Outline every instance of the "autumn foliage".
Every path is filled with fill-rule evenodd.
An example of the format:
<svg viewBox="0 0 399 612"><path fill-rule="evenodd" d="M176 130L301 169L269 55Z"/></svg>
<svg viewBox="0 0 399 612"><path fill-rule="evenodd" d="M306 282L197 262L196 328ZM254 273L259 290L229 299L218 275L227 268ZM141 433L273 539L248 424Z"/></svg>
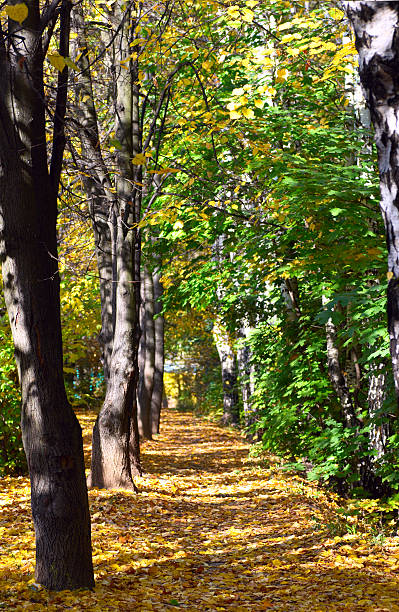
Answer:
<svg viewBox="0 0 399 612"><path fill-rule="evenodd" d="M288 474L276 458L248 456L248 446L238 434L186 413L168 412L164 416L162 434L143 448L144 477L136 481L141 493L91 490L89 494L92 519L93 557L97 585L94 591L48 593L32 580L34 543L29 507L29 485L25 478L6 478L1 481L0 523L2 547L0 566L0 606L13 610L130 610L151 611L182 609L191 611L208 610L260 611L267 610L378 612L393 612L398 609L399 544L397 538L378 539L375 532L357 515L353 515L341 499L299 477ZM90 434L95 415L80 412L80 421L84 428L86 457L88 461Z"/></svg>

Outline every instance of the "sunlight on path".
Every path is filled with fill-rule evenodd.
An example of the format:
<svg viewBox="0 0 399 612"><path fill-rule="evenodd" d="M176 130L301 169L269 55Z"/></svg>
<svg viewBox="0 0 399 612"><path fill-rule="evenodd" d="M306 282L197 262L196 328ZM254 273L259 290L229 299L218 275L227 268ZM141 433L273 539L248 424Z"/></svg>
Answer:
<svg viewBox="0 0 399 612"><path fill-rule="evenodd" d="M327 527L334 519L334 498L299 478L282 474L276 464L262 465L259 460L248 458L248 447L239 435L187 414L169 411L163 419L161 436L143 445L142 458L146 475L136 481L141 493L93 490L89 492L92 515L93 551L97 585L94 593L48 593L35 587L32 580L34 545L29 509L29 493L27 479L6 478L0 481L0 608L11 610L88 610L155 611L183 609L193 611L258 611L265 610L322 612L335 611L399 612L399 538L391 539L383 547L372 544L368 536L360 534L334 538ZM93 414L81 413L79 417L85 432L85 453L88 461Z"/></svg>

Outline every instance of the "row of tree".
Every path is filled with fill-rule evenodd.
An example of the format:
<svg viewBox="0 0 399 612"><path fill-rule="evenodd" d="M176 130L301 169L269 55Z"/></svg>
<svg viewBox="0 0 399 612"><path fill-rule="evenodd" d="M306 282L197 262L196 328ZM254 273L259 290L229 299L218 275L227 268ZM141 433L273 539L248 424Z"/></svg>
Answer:
<svg viewBox="0 0 399 612"><path fill-rule="evenodd" d="M162 395L164 310L177 313L171 319L178 328L181 309L204 313L205 339L211 333L221 362L224 424L242 423L268 447L286 455L317 478L333 479L343 491L357 486L376 496L397 484L398 443L394 428L399 390L397 358L398 313L396 98L398 89L395 29L398 19L397 2L324 3L271 1L266 8L256 0L220 3L213 0L146 2L99 2L91 6L59 0L42 5L33 0L6 5L0 32L0 190L2 276L22 395L22 437L30 475L37 550L36 580L51 589L93 587L89 513L80 427L67 397L63 376L75 371L76 359L69 353L63 365L62 334L83 353L94 353L96 330L65 320L66 309L80 320L84 291L96 292L91 254L96 258L101 309L100 344L106 397L94 426L90 486L134 488L133 476L141 472L139 438L158 433ZM384 260L368 110L364 106L354 64L354 51L344 13L345 7L356 31L362 79L376 132L384 219L389 251L388 313L393 373L388 364L384 311ZM60 295L59 251L73 272L63 266ZM200 358L192 362L198 380ZM209 393L199 379L196 390ZM192 343L185 341L185 355L190 354Z"/></svg>

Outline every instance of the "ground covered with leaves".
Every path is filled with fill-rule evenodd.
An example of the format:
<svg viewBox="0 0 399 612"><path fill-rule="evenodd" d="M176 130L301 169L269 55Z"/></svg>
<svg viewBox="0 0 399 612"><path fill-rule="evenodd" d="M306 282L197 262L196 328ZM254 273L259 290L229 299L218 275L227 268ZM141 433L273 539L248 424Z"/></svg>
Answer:
<svg viewBox="0 0 399 612"><path fill-rule="evenodd" d="M1 480L0 531L0 607L11 610L130 610L151 611L182 609L193 611L258 611L265 610L298 611L399 612L399 537L380 538L357 517L343 513L341 500L318 487L282 470L278 461L248 457L248 446L239 435L191 415L171 411L164 415L162 432L154 441L143 444L144 476L136 481L141 493L93 490L89 492L92 516L93 554L97 588L92 592L47 592L34 583L34 539L29 504L29 484L26 478L5 478ZM79 415L85 434L85 452L88 461L93 414L84 413Z"/></svg>

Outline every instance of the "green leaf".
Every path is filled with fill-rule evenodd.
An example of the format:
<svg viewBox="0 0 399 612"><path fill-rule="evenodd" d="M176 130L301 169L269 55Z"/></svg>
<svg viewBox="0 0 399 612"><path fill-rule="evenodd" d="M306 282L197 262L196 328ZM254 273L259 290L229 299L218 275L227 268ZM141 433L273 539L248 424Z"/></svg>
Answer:
<svg viewBox="0 0 399 612"><path fill-rule="evenodd" d="M333 217L336 217L341 214L344 210L340 208L334 208L330 210L330 212Z"/></svg>

